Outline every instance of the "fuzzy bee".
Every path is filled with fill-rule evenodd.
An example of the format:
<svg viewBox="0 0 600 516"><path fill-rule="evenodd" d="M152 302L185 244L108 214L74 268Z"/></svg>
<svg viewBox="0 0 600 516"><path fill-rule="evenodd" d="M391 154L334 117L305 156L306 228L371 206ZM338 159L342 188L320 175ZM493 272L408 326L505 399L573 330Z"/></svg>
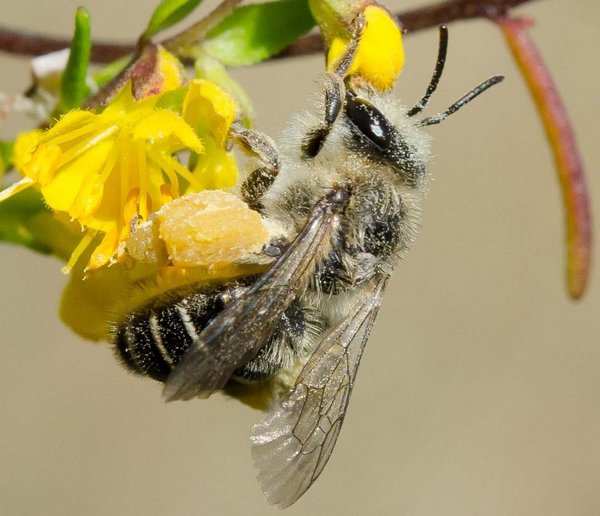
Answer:
<svg viewBox="0 0 600 516"><path fill-rule="evenodd" d="M252 429L253 458L259 471L258 479L270 503L285 507L294 503L317 479L330 457L344 419L360 359L378 311L389 275L414 242L420 222L421 203L427 186L431 143L422 128L440 122L503 78L496 76L482 83L443 112L427 118L417 118L435 91L444 66L448 37L446 27L441 27L437 65L425 95L411 110L400 105L392 96L374 91L367 83L347 74L358 45L364 22L358 17L352 40L333 72L326 74L316 113L304 113L283 136L281 154L267 136L235 125L231 137L258 159L260 166L248 174L239 191L239 198L282 231L271 237L255 257L257 263L268 263L264 273L182 286L171 290L130 311L114 328L114 345L120 360L133 371L165 382L164 393L167 400L204 398L219 390L242 389L283 377L286 388L271 406L265 419Z"/></svg>

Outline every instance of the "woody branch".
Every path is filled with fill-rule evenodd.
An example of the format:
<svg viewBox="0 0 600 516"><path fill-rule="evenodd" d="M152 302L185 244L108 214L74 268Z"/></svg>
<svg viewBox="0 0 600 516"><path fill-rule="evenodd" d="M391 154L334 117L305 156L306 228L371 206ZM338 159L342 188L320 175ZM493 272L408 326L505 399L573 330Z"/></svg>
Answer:
<svg viewBox="0 0 600 516"><path fill-rule="evenodd" d="M444 23L481 17L495 17L506 14L510 9L535 0L449 0L433 4L427 7L396 13L409 33L437 26ZM70 47L70 40L66 39L48 37L15 30L0 26L0 51L14 55L35 56ZM92 47L92 61L98 63L107 63L125 55L132 53L136 49L134 44L121 44L109 42L95 42ZM299 39L275 57L279 58L306 55L321 52L323 48L323 44L320 34L310 34Z"/></svg>

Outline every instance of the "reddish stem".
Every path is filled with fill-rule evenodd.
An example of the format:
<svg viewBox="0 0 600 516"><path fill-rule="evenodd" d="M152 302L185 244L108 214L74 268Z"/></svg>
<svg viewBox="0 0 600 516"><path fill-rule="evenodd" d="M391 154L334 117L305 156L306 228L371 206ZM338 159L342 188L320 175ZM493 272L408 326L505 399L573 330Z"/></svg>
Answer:
<svg viewBox="0 0 600 516"><path fill-rule="evenodd" d="M410 32L436 27L442 24L457 20L502 15L510 9L534 0L448 0L433 4L427 7L397 13L398 18L402 21L403 26ZM70 40L35 35L0 27L0 51L18 55L40 55L70 47ZM91 61L98 63L109 63L120 57L135 52L135 46L128 44L118 44L110 42L95 42L92 47ZM277 57L290 57L318 53L323 50L323 42L320 34L310 34L299 39L282 52Z"/></svg>
<svg viewBox="0 0 600 516"><path fill-rule="evenodd" d="M583 165L568 114L551 75L534 43L526 32L526 28L531 25L531 20L509 18L502 16L493 19L501 28L516 61L521 70L538 109L555 159L564 202L567 234L567 279L569 291L573 299L579 299L586 289L591 265L591 248L592 232L590 202L587 189Z"/></svg>

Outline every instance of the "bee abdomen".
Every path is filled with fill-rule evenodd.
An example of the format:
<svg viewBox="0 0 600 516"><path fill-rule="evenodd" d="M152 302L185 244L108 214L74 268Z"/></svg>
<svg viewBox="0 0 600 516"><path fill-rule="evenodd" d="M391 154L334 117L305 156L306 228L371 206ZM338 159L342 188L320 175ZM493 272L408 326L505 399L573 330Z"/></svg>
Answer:
<svg viewBox="0 0 600 516"><path fill-rule="evenodd" d="M218 291L201 291L192 293L183 293L177 296L171 296L167 302L152 302L129 314L116 328L114 341L117 354L127 368L139 374L149 376L159 381L165 381L171 371L181 358L184 353L211 319L215 317L225 306Z"/></svg>

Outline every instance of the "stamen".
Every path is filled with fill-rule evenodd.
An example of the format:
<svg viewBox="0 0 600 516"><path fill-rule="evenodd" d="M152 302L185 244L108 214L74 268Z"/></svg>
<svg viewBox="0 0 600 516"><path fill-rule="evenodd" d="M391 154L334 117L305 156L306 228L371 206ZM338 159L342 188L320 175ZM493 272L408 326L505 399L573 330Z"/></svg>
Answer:
<svg viewBox="0 0 600 516"><path fill-rule="evenodd" d="M26 177L8 187L0 192L0 203L12 196L24 190L33 184L34 184L34 180L28 177Z"/></svg>
<svg viewBox="0 0 600 516"><path fill-rule="evenodd" d="M70 273L72 269L85 251L95 238L96 234L94 231L87 231L72 253L67 264L60 270L65 275Z"/></svg>
<svg viewBox="0 0 600 516"><path fill-rule="evenodd" d="M80 146L76 145L69 151L64 153L60 162L57 166L55 172L59 170L59 169L80 156L115 133L120 128L116 125L112 125L112 126L88 141L84 145ZM50 139L51 144L56 145L54 139Z"/></svg>
<svg viewBox="0 0 600 516"><path fill-rule="evenodd" d="M197 178L185 167L174 158L165 155L159 152L152 152L148 155L164 170L171 168L191 185L200 190L204 189Z"/></svg>
<svg viewBox="0 0 600 516"><path fill-rule="evenodd" d="M137 168L139 179L140 196L139 194L139 213L143 220L147 220L148 216L147 193L148 193L147 176L147 165L145 155L145 141L137 142L136 148Z"/></svg>
<svg viewBox="0 0 600 516"><path fill-rule="evenodd" d="M179 185L179 180L177 175L171 166L161 168L167 176L171 188L170 191L173 196L180 196ZM162 189L162 184L161 187Z"/></svg>
<svg viewBox="0 0 600 516"><path fill-rule="evenodd" d="M83 126L77 129L72 129L60 135L51 138L52 143L55 145L60 145L69 142L78 138L94 132L97 130L92 123L86 122Z"/></svg>

